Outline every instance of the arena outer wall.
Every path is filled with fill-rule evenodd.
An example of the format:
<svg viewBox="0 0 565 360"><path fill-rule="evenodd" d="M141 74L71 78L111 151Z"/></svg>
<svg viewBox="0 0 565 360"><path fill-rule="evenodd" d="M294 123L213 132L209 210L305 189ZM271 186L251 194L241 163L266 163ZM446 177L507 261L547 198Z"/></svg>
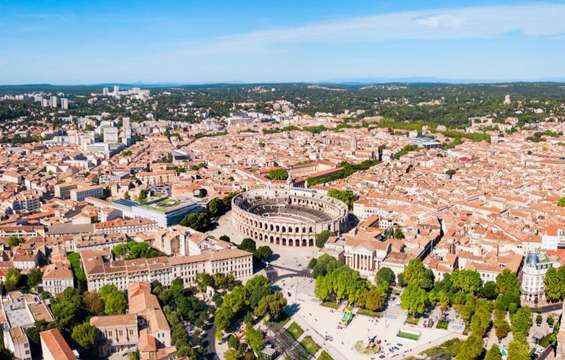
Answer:
<svg viewBox="0 0 565 360"><path fill-rule="evenodd" d="M235 228L244 236L259 242L275 245L291 247L314 247L316 236L325 230L339 233L347 219L348 213L348 206L340 201L315 190L298 188L283 189L279 188L266 188L247 191L237 195L232 201L232 220ZM252 212L259 207L270 209L280 209L283 213L273 210L276 214L259 214Z"/></svg>

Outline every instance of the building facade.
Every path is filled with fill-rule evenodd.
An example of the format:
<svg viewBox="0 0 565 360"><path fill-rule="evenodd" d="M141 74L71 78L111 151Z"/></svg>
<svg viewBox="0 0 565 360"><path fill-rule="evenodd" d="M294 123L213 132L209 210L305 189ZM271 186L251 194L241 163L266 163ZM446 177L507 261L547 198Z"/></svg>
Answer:
<svg viewBox="0 0 565 360"><path fill-rule="evenodd" d="M313 190L295 188L291 189L275 189L268 188L249 191L235 196L232 201L233 221L235 227L243 235L259 242L290 247L314 247L316 235L324 231L339 233L347 218L348 212L347 205L340 201Z"/></svg>

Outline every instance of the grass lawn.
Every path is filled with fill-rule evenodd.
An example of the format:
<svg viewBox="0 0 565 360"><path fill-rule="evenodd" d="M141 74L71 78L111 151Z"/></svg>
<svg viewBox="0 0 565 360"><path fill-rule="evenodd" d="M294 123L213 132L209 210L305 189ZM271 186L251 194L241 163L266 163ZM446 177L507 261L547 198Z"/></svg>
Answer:
<svg viewBox="0 0 565 360"><path fill-rule="evenodd" d="M448 322L443 320L439 320L437 323L436 328L441 329L447 329L448 327Z"/></svg>
<svg viewBox="0 0 565 360"><path fill-rule="evenodd" d="M357 313L359 315L363 315L375 318L376 317L380 317L380 313L378 312L373 311L365 309L359 309Z"/></svg>
<svg viewBox="0 0 565 360"><path fill-rule="evenodd" d="M408 316L406 320L406 323L409 324L414 325L418 325L418 319L413 316Z"/></svg>
<svg viewBox="0 0 565 360"><path fill-rule="evenodd" d="M322 351L320 355L317 359L318 360L334 360L325 350L323 351Z"/></svg>
<svg viewBox="0 0 565 360"><path fill-rule="evenodd" d="M308 353L312 355L315 355L321 347L309 336L306 336L301 342L301 344Z"/></svg>
<svg viewBox="0 0 565 360"><path fill-rule="evenodd" d="M420 336L421 335L406 332L402 331L399 331L397 334L398 337L405 338L411 340L418 340Z"/></svg>
<svg viewBox="0 0 565 360"><path fill-rule="evenodd" d="M432 358L454 358L458 352L460 347L463 342L459 339L451 339L438 346L434 347L425 350L420 354L424 354Z"/></svg>
<svg viewBox="0 0 565 360"><path fill-rule="evenodd" d="M321 304L322 306L334 309L337 309L339 305L334 302L322 302Z"/></svg>
<svg viewBox="0 0 565 360"><path fill-rule="evenodd" d="M295 322L293 322L286 330L295 340L299 338L304 332L304 330Z"/></svg>

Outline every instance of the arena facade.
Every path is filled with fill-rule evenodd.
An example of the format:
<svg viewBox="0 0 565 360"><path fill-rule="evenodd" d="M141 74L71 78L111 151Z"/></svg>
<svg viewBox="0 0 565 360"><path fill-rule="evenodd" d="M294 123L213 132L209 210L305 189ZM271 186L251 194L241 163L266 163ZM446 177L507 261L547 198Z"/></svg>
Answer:
<svg viewBox="0 0 565 360"><path fill-rule="evenodd" d="M348 212L348 206L340 201L315 190L299 188L282 189L278 188L266 188L247 191L236 196L232 199L232 219L234 227L244 236L263 243L291 247L314 247L316 236L325 230L339 233L347 220Z"/></svg>

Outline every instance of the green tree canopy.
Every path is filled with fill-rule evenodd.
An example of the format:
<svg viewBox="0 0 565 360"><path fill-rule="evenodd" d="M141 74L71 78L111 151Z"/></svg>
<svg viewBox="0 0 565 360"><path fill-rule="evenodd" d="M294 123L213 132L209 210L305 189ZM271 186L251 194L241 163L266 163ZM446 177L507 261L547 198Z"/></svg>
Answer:
<svg viewBox="0 0 565 360"><path fill-rule="evenodd" d="M86 350L93 349L95 345L96 341L96 337L95 330L88 322L84 322L84 323L74 326L72 330L71 338L82 348Z"/></svg>
<svg viewBox="0 0 565 360"><path fill-rule="evenodd" d="M288 171L285 169L273 169L268 172L265 176L267 179L272 180L277 180L279 181L288 179Z"/></svg>
<svg viewBox="0 0 565 360"><path fill-rule="evenodd" d="M565 266L561 266L559 269L551 268L546 272L544 282L545 286L546 296L549 301L559 301L565 299Z"/></svg>
<svg viewBox="0 0 565 360"><path fill-rule="evenodd" d="M404 290L401 295L401 307L409 312L413 314L418 313L423 313L426 308L428 298L426 292L415 284L409 284Z"/></svg>
<svg viewBox="0 0 565 360"><path fill-rule="evenodd" d="M12 291L17 289L20 281L21 275L19 269L14 268L10 268L7 272L4 278L4 280L3 284L6 291Z"/></svg>
<svg viewBox="0 0 565 360"><path fill-rule="evenodd" d="M239 249L247 251L253 253L255 253L256 249L256 242L253 240L249 238L244 238L241 243L238 247L239 247Z"/></svg>
<svg viewBox="0 0 565 360"><path fill-rule="evenodd" d="M208 213L206 212L192 212L187 215L181 222L180 224L191 228L197 231L206 231L211 225Z"/></svg>
<svg viewBox="0 0 565 360"><path fill-rule="evenodd" d="M378 271L375 278L377 284L380 285L385 283L389 285L394 285L395 281L395 274L390 268L382 266Z"/></svg>
<svg viewBox="0 0 565 360"><path fill-rule="evenodd" d="M480 274L476 271L472 270L458 269L453 272L451 276L451 280L453 288L462 291L466 293L476 293L480 289L481 285L481 281Z"/></svg>
<svg viewBox="0 0 565 360"><path fill-rule="evenodd" d="M318 248L323 248L325 244L332 234L332 232L328 230L325 230L318 234L317 234L315 243Z"/></svg>
<svg viewBox="0 0 565 360"><path fill-rule="evenodd" d="M485 357L485 360L502 360L502 355L501 357L500 349L497 344L493 344L489 350L488 351Z"/></svg>
<svg viewBox="0 0 565 360"><path fill-rule="evenodd" d="M348 205L350 209L353 205L353 203L356 199L356 195L352 192L353 191L347 190L330 189L327 193L328 196L332 197L341 201Z"/></svg>
<svg viewBox="0 0 565 360"><path fill-rule="evenodd" d="M27 275L27 283L28 287L32 288L38 285L42 282L42 277L43 275L40 269L34 268Z"/></svg>

